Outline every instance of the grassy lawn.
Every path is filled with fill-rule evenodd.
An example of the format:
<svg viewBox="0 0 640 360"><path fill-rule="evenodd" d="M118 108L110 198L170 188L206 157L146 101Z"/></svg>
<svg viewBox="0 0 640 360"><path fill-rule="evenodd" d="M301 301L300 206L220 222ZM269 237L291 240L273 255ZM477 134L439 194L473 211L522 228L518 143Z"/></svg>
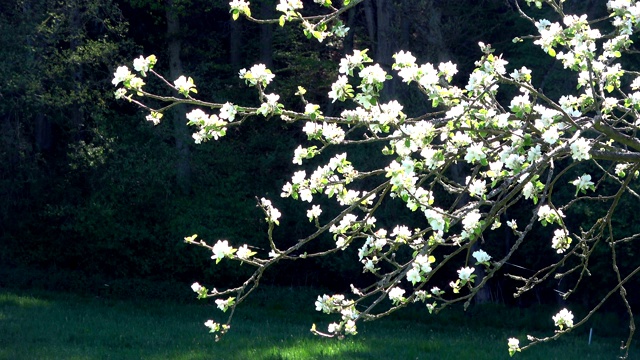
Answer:
<svg viewBox="0 0 640 360"><path fill-rule="evenodd" d="M331 319L314 311L313 302L319 291L304 289L266 289L238 309L230 334L216 343L203 325L208 318L223 319L211 301L196 301L186 303L94 298L58 293L31 293L0 288L0 359L279 359L509 359L506 339L515 335L525 342L526 334L543 335L539 330L553 331L550 316L529 311L492 306L477 314L453 310L433 317L425 310L407 310L381 322L360 324L358 336L340 341L315 337L308 332L313 321L324 330ZM587 346L588 334L579 332L557 341L545 344L516 355L513 359L615 359L622 336L612 336L606 329L596 327L591 346ZM640 352L634 349L629 358L640 358Z"/></svg>

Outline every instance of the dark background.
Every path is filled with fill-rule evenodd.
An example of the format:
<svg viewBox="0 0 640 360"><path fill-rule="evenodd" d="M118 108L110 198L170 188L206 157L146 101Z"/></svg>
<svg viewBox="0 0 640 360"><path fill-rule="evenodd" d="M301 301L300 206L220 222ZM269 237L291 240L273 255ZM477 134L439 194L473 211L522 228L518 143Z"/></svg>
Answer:
<svg viewBox="0 0 640 360"><path fill-rule="evenodd" d="M79 0L0 0L0 286L62 290L108 296L147 296L161 298L193 298L188 285L195 281L222 289L227 284L237 284L252 268L224 261L216 266L205 249L185 245L182 238L195 233L210 243L222 238L237 246L246 243L266 249L266 224L254 198L268 196L283 213L275 238L282 244L291 243L313 230L305 216L307 206L279 196L281 187L297 168L291 163L294 148L306 139L299 125L288 125L276 119L254 118L219 141L195 146L185 126L184 109L165 115L163 123L154 127L135 105L113 99L112 75L116 67L142 55L158 55L156 70L171 80L178 78L168 64L176 60L183 73L194 78L200 99L258 106L257 95L242 84L236 73L261 61L277 75L270 87L287 107L302 111L304 105L293 95L300 84L308 89L307 100L320 104L327 115L338 115L342 108L326 99L340 58L356 49L370 48L369 54L390 72L393 52L409 49L421 62L454 61L460 71L453 80L462 86L480 55L478 40L490 44L510 61L509 70L525 65L533 70L534 85L553 98L573 91L576 85L559 64L529 43L514 44L511 38L536 32L532 24L520 19L509 0L422 1L418 0L369 0L343 15L343 20L352 30L346 40L323 45L305 38L297 24L259 26L243 19L231 22L227 1ZM342 290L362 276L354 248L329 259L280 264L269 272L264 283L291 286L319 286ZM551 230L540 227L512 259L506 270L523 277L559 258L550 247ZM518 300L512 297L514 283L498 277L489 284L492 301L523 306L559 302L557 291L566 291L567 284L550 281ZM592 273L573 298L585 306L593 306L614 282L608 251L593 254ZM409 116L419 115L429 105L417 90L394 81L388 83L383 97L400 100ZM566 1L567 13L589 14L590 18L606 14L603 0ZM359 169L385 160L375 147L347 150ZM507 231L489 238L483 247L497 258L507 250L512 240ZM638 232L633 211L619 213L614 221L621 234ZM637 266L637 247L632 242L619 252L622 271ZM259 18L276 17L274 1L251 1L253 15ZM599 215L599 209L577 208L570 215L573 229ZM530 216L529 206L520 206L521 213L509 213L511 219ZM149 89L163 92L159 82L149 81ZM333 241L328 237L311 246L325 247ZM378 215L397 216L391 206ZM319 9L310 1L305 1L309 13ZM572 198L573 187L569 193L556 193L556 197ZM177 59L166 51L172 47L179 49ZM552 14L529 9L537 17ZM640 296L631 292L631 302L638 303ZM634 209L633 204L622 204L621 208ZM626 66L634 68L633 58Z"/></svg>

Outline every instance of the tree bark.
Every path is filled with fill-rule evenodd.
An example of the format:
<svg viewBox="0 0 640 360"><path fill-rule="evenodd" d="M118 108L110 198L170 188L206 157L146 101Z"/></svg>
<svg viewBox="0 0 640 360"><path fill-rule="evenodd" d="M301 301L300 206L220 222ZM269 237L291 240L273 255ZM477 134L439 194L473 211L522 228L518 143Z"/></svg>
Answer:
<svg viewBox="0 0 640 360"><path fill-rule="evenodd" d="M70 18L71 36L70 47L71 53L75 53L81 45L81 34L83 31L81 22L80 5L77 1L73 1L69 14ZM83 108L80 103L77 101L71 109L71 117L75 132L74 137L77 140L84 140L85 124L85 119ZM72 66L74 84L75 90L78 94L82 93L83 75L82 64L76 64Z"/></svg>
<svg viewBox="0 0 640 360"><path fill-rule="evenodd" d="M394 41L392 31L392 26L393 8L391 5L391 0L376 0L376 15L377 23L375 61L388 73L392 73L391 64L393 63ZM393 80L386 81L381 96L381 101L386 102L395 96L395 87L396 82Z"/></svg>
<svg viewBox="0 0 640 360"><path fill-rule="evenodd" d="M371 43L371 50L375 53L377 47L376 40L376 30L373 5L371 1L366 1L362 4L364 4L365 19L366 21L368 36Z"/></svg>
<svg viewBox="0 0 640 360"><path fill-rule="evenodd" d="M191 170L189 140L190 142L189 130L186 123L186 109L184 105L178 105L173 108L171 112L175 142L178 157L176 165L176 180L180 191L184 194L188 194L190 190ZM167 34L170 69L171 82L183 74L183 70L180 53L181 53L181 45L180 22L174 0L166 0L165 5L165 13L167 21Z"/></svg>
<svg viewBox="0 0 640 360"><path fill-rule="evenodd" d="M355 8L351 8L348 12L347 22L346 26L351 29L348 33L343 42L343 56L348 54L352 54L354 49L354 32L353 27L356 13Z"/></svg>
<svg viewBox="0 0 640 360"><path fill-rule="evenodd" d="M260 26L260 61L265 64L267 68L272 68L273 62L273 26L269 24ZM265 0L261 2L260 13L262 18L266 19L270 19L275 17L274 10L274 6L270 0Z"/></svg>
<svg viewBox="0 0 640 360"><path fill-rule="evenodd" d="M242 41L242 23L239 21L229 20L231 32L230 33L230 63L232 67L232 71L236 71L242 66L241 61L242 53L242 49L241 45Z"/></svg>
<svg viewBox="0 0 640 360"><path fill-rule="evenodd" d="M442 30L442 12L439 6L442 6L441 2L430 0L430 9L427 21L428 40L433 50L429 55L432 62L436 63L450 61L452 57L449 48ZM491 293L489 283L478 291L473 300L477 304L487 303L491 301ZM452 178L459 183L464 183L463 172L464 164L458 163L452 167L453 174ZM483 265L475 266L476 284L480 283L483 279L485 275L485 270ZM479 239L472 247L472 252L480 249ZM464 200L458 206L462 206L469 200ZM469 261L474 262L473 257Z"/></svg>

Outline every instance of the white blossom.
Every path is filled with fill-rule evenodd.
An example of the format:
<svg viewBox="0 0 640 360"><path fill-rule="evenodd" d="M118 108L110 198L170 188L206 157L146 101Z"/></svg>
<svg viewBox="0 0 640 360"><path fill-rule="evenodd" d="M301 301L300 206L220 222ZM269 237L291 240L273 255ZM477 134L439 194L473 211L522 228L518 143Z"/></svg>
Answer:
<svg viewBox="0 0 640 360"><path fill-rule="evenodd" d="M366 67L360 71L359 76L363 79L363 83L370 84L381 83L386 80L386 72L377 64Z"/></svg>
<svg viewBox="0 0 640 360"><path fill-rule="evenodd" d="M552 318L556 326L558 326L562 331L564 327L569 328L573 327L573 321L574 317L571 311L569 311L565 308L566 309L563 309L558 313L554 316Z"/></svg>
<svg viewBox="0 0 640 360"><path fill-rule="evenodd" d="M469 281L471 278L472 274L475 270L475 268L469 267L463 267L457 271L459 275L459 279L463 281Z"/></svg>
<svg viewBox="0 0 640 360"><path fill-rule="evenodd" d="M481 161L485 159L486 157L482 147L482 144L478 143L475 143L470 145L464 158L468 163L472 164L476 162L477 161Z"/></svg>
<svg viewBox="0 0 640 360"><path fill-rule="evenodd" d="M589 151L591 150L591 144L586 138L580 138L575 141L570 146L572 154L572 158L577 161L584 160L588 160L590 157Z"/></svg>
<svg viewBox="0 0 640 360"><path fill-rule="evenodd" d="M584 191L587 189L594 189L594 184L591 180L591 176L587 174L583 174L583 175L579 177L571 183L577 188L576 192L580 191Z"/></svg>
<svg viewBox="0 0 640 360"><path fill-rule="evenodd" d="M132 76L130 70L125 66L119 66L114 74L114 77L112 81L112 83L116 86L121 82L125 81Z"/></svg>
<svg viewBox="0 0 640 360"><path fill-rule="evenodd" d="M238 249L236 254L238 258L245 260L248 259L254 255L255 255L255 252L251 251L248 247L249 246L245 244L239 248Z"/></svg>
<svg viewBox="0 0 640 360"><path fill-rule="evenodd" d="M552 239L552 248L556 250L559 255L568 249L571 243L571 239L563 229L558 229L554 231L554 235Z"/></svg>
<svg viewBox="0 0 640 360"><path fill-rule="evenodd" d="M491 256L483 250L476 250L472 255L476 260L479 263L484 263L488 262L491 258Z"/></svg>
<svg viewBox="0 0 640 360"><path fill-rule="evenodd" d="M404 296L405 290L402 289L398 287L394 287L389 291L388 295L390 300L395 304L396 304L403 301L404 300Z"/></svg>
<svg viewBox="0 0 640 360"><path fill-rule="evenodd" d="M315 219L319 217L322 212L322 211L319 205L313 205L311 209L307 211L307 217L310 219Z"/></svg>
<svg viewBox="0 0 640 360"><path fill-rule="evenodd" d="M192 284L191 287L194 292L198 293L204 288L197 282L196 282Z"/></svg>
<svg viewBox="0 0 640 360"><path fill-rule="evenodd" d="M211 258L216 260L216 262L218 262L226 256L231 256L235 250L230 246L229 245L227 240L220 240L213 246L212 250L213 254Z"/></svg>

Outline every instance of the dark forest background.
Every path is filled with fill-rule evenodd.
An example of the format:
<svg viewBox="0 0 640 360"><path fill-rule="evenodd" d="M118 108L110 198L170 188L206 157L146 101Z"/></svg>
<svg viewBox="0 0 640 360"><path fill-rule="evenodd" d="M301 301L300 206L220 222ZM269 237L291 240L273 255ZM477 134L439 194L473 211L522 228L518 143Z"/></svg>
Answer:
<svg viewBox="0 0 640 360"><path fill-rule="evenodd" d="M280 189L296 168L291 161L294 148L305 139L299 125L288 125L276 119L255 118L217 142L195 146L186 127L185 108L179 108L156 127L144 120L146 114L127 102L114 100L111 79L116 67L142 55L158 55L156 70L173 80L183 73L194 78L200 99L258 106L257 96L242 84L237 71L264 62L277 76L271 87L288 107L302 111L304 105L293 95L300 84L308 89L307 100L321 105L326 114L340 114L341 107L325 97L337 75L338 60L355 49L369 48L369 54L389 72L394 51L409 50L422 62L454 61L460 72L453 80L463 85L480 54L478 41L489 43L510 61L510 70L525 64L533 70L534 85L555 99L576 87L558 63L529 43L513 44L512 38L536 31L531 24L519 18L509 0L369 0L346 13L342 19L352 30L344 40L321 44L305 38L298 26L259 26L242 19L232 22L226 0L0 0L0 280L0 286L33 287L104 295L168 297L194 297L187 285L195 281L220 288L239 281L252 269L227 261L215 266L206 250L184 244L183 238L195 233L211 243L223 237L237 246L246 243L267 250L266 227L255 197L269 197L284 214L275 237L282 242L293 242L313 230L305 216L307 205L279 198ZM289 286L320 286L340 291L363 275L354 248L329 259L280 264L268 274L265 283ZM558 257L550 247L550 231L541 227L513 258L507 270L524 277ZM559 301L558 295L569 285L550 281L519 300L512 297L514 283L499 277L489 284L490 301L525 306ZM597 303L613 278L609 253L593 254L591 276L573 298L587 306ZM383 96L400 100L411 117L429 108L418 92L396 82L389 82ZM357 169L382 164L378 147L348 148ZM596 0L567 1L568 13L605 16L604 2ZM497 258L508 249L512 240L507 230L487 238L483 247ZM625 204L630 211L615 218L620 232L638 231L633 204ZM275 0L251 1L253 15L259 18L275 17ZM635 268L638 246L629 243L618 261L622 268ZM600 210L582 207L569 214L574 229ZM380 210L398 222L415 222L391 206ZM531 214L529 205L509 215L512 219ZM309 12L319 9L311 1L305 1ZM315 246L325 247L333 241L329 237ZM570 198L572 189L555 196ZM640 294L632 296L633 303L640 303ZM546 15L533 8L535 16Z"/></svg>

